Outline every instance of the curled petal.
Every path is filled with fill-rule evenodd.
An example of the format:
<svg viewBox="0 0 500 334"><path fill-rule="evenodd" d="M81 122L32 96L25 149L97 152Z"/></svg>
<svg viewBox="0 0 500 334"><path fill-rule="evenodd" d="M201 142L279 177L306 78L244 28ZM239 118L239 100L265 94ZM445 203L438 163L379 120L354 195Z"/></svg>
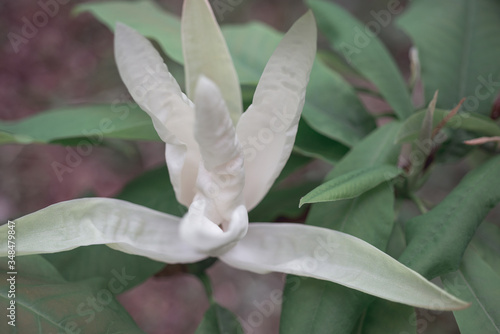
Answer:
<svg viewBox="0 0 500 334"><path fill-rule="evenodd" d="M200 76L203 75L212 80L219 88L230 112L230 116L235 125L242 112L242 100L238 77L225 41L211 8L207 0L185 0L184 4L181 21L182 46L185 65L186 87L187 95L192 99L195 92L195 87Z"/></svg>
<svg viewBox="0 0 500 334"><path fill-rule="evenodd" d="M178 263L195 262L207 257L180 239L178 231L180 218L153 210L121 200L106 198L84 198L58 203L15 220L16 238L16 254L21 255L51 253L64 251L87 245L104 244L112 248L126 253L144 256L159 261L169 263ZM6 237L0 240L0 249L4 252L7 248ZM7 225L2 225L0 231L2 236L7 236ZM1 253L0 256L6 256L6 253Z"/></svg>
<svg viewBox="0 0 500 334"><path fill-rule="evenodd" d="M282 170L292 150L298 126L298 122L304 105L306 88L316 51L316 25L312 12L308 11L292 26L278 46L266 66L255 92L252 105L242 116L237 125L237 134L245 153L245 171L246 175L245 198L248 211L256 206L265 195Z"/></svg>
<svg viewBox="0 0 500 334"><path fill-rule="evenodd" d="M246 233L248 226L248 214L244 204L237 207L232 213L229 221L223 224L227 227L221 226L222 222L217 222L213 216L214 212L213 203L205 198L203 195L198 194L189 208L188 212L183 218L181 222L180 231L181 238L186 242L199 251L211 256L216 256L232 248Z"/></svg>
<svg viewBox="0 0 500 334"><path fill-rule="evenodd" d="M234 267L259 273L274 271L316 278L333 282L392 301L429 309L444 310L453 310L465 308L468 304L451 295L428 281L418 273L408 268L375 247L353 236L325 228L295 224L260 224L250 224L247 235L232 249L219 258Z"/></svg>
<svg viewBox="0 0 500 334"><path fill-rule="evenodd" d="M131 95L141 108L149 114L160 137L167 144L166 153L166 158L173 185L179 202L187 206L191 203L194 196L195 183L199 160L199 151L193 135L194 119L193 103L181 92L178 84L169 72L161 57L148 40L131 28L118 22L115 31L115 57L121 77Z"/></svg>

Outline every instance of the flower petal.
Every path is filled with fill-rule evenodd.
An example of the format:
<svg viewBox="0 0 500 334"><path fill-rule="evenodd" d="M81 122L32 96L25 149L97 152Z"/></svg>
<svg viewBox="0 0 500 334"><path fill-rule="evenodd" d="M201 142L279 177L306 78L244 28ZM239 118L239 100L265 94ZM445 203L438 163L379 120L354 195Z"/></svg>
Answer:
<svg viewBox="0 0 500 334"><path fill-rule="evenodd" d="M182 241L178 235L180 218L153 210L121 200L106 198L85 198L58 203L15 220L16 242L16 255L22 255L51 253L69 250L82 246L98 244L105 244L114 249L168 263L182 263L198 261L207 257ZM0 242L1 256L6 256L7 242L7 225L2 225L0 229L1 237Z"/></svg>
<svg viewBox="0 0 500 334"><path fill-rule="evenodd" d="M195 95L195 138L199 146L202 159L207 170L211 170L216 167L220 166L241 155L241 149L236 136L235 128L231 120L227 107L219 89L215 83L203 75L201 75L196 86Z"/></svg>
<svg viewBox="0 0 500 334"><path fill-rule="evenodd" d="M127 87L130 93L139 106L151 116L154 126L160 137L167 144L166 151L166 160L178 201L188 207L194 196L196 175L199 162L199 151L193 135L194 117L193 104L181 91L178 84L169 72L161 57L148 40L133 29L121 23L117 23L115 31L115 56L121 78Z"/></svg>
<svg viewBox="0 0 500 334"><path fill-rule="evenodd" d="M243 115L237 125L237 134L245 153L245 171L246 175L245 198L248 211L256 206L265 195L282 170L292 150L300 116L304 104L306 88L316 51L316 25L312 12L308 10L290 29L284 37L268 62L254 94L253 103Z"/></svg>
<svg viewBox="0 0 500 334"><path fill-rule="evenodd" d="M353 236L329 229L297 224L274 224L260 223L250 225L247 235L232 249L219 258L234 267L259 273L274 271L316 278L333 282L392 301L429 309L444 310L464 309L468 304L456 298L428 281L418 273L408 268L375 247Z"/></svg>
<svg viewBox="0 0 500 334"><path fill-rule="evenodd" d="M180 232L181 237L194 248L211 256L216 256L227 251L236 245L237 242L246 234L248 226L248 214L244 205L241 205L232 211L231 215L225 229L221 228L211 215L214 211L210 206L214 203L202 195L198 194L191 205L188 212L181 221Z"/></svg>
<svg viewBox="0 0 500 334"><path fill-rule="evenodd" d="M195 92L195 87L200 76L204 75L213 81L219 88L230 112L231 118L235 125L242 113L242 100L238 77L225 41L211 8L207 0L185 0L184 4L181 21L182 44L184 57L187 95L192 99Z"/></svg>
<svg viewBox="0 0 500 334"><path fill-rule="evenodd" d="M206 208L205 213L211 221L227 230L234 211L243 204L244 175L243 156L236 134L225 103L217 86L208 78L201 76L196 87L195 100L196 119L195 124L195 137L198 143L203 162L198 172L197 189L206 202Z"/></svg>

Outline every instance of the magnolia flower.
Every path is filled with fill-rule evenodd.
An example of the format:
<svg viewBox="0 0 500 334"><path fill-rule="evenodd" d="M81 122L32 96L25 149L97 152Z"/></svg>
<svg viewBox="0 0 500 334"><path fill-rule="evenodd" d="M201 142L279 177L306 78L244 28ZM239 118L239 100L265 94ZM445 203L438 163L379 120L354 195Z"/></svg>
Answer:
<svg viewBox="0 0 500 334"><path fill-rule="evenodd" d="M115 55L121 77L135 101L150 115L156 131L165 144L166 161L177 200L188 208L188 212L181 218L116 199L102 198L87 198L58 203L16 220L17 255L58 252L85 245L105 244L114 249L168 263L189 263L215 256L230 266L259 273L275 271L329 280L382 298L415 306L436 309L459 309L467 305L429 282L418 274L367 243L350 235L328 229L298 224L248 223L248 212L259 203L280 173L291 152L305 98L305 92L316 51L316 25L312 13L308 12L297 21L286 34L267 64L255 92L252 105L242 114L241 94L237 75L222 35L207 0L185 0L181 24L187 96L183 94L161 57L148 40L126 25L117 23L115 33ZM7 236L6 227L2 226L0 233Z"/></svg>

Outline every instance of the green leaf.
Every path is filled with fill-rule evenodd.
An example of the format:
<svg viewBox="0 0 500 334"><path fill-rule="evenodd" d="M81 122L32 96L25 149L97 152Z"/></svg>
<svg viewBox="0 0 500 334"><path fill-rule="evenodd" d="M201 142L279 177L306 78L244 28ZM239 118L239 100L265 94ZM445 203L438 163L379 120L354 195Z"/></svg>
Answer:
<svg viewBox="0 0 500 334"><path fill-rule="evenodd" d="M407 12L396 21L400 27L410 35L419 51L425 94L427 101L431 99L434 91L439 90L440 95L437 107L445 109L451 109L464 97L468 97L464 105L466 111L489 115L492 104L500 87L500 45L497 41L497 37L500 33L500 21L498 15L500 11L500 2L493 0L446 0L437 2L432 0L413 1Z"/></svg>
<svg viewBox="0 0 500 334"><path fill-rule="evenodd" d="M299 185L284 187L273 187L264 198L249 214L249 220L252 222L271 222L276 220L276 219L285 217L289 220L294 220L302 216L306 212L307 208L305 207L299 208L298 204L302 195L307 192L318 186L319 182L307 182Z"/></svg>
<svg viewBox="0 0 500 334"><path fill-rule="evenodd" d="M321 333L329 332L336 333L350 333L355 327L359 318L368 305L374 298L365 294L329 282L288 275L286 282L283 301L280 332L284 334ZM391 185L382 184L356 198L334 202L313 204L307 219L307 224L335 229L358 237L383 250L385 247L393 229L394 211L394 196ZM394 138L399 128L399 123L394 122L379 128L354 147L338 164L330 174L329 179L348 173L354 169L383 164L396 164L400 149L400 145L394 145Z"/></svg>
<svg viewBox="0 0 500 334"><path fill-rule="evenodd" d="M182 64L183 60L180 26L180 19L176 16L169 13L164 10L153 1L145 0L144 1L122 2L113 1L96 3L87 3L76 6L74 11L76 14L88 11L103 23L107 25L113 32L116 22L122 22L140 32L147 37L156 39L168 56L175 61Z"/></svg>
<svg viewBox="0 0 500 334"><path fill-rule="evenodd" d="M374 84L379 90L382 95L392 107L400 119L405 119L412 113L413 107L408 89L404 80L393 59L381 41L369 31L369 28L350 15L351 14L334 3L318 0L309 0L308 4L315 14L319 28L326 36L334 49L342 53L351 66Z"/></svg>
<svg viewBox="0 0 500 334"><path fill-rule="evenodd" d="M196 331L195 334L240 334L244 333L242 328L238 320L234 314L227 309L221 306L216 303L212 303L210 307L205 314L203 319Z"/></svg>
<svg viewBox="0 0 500 334"><path fill-rule="evenodd" d="M121 292L124 292L140 284L150 277L161 270L166 264L154 261L144 257L128 254L114 250L104 245L96 245L92 246L81 247L70 251L41 255L57 269L65 280L74 282L92 278L102 278L109 282L114 277L125 277L127 278Z"/></svg>
<svg viewBox="0 0 500 334"><path fill-rule="evenodd" d="M143 334L126 311L116 300L113 296L122 292L127 280L123 278L113 278L108 281L101 279L93 279L76 282L67 282L50 263L41 256L34 255L16 257L16 265L17 269L15 295L16 317L16 329L18 333L125 333ZM8 297L7 289L3 289L0 293L0 305L4 311L12 299ZM1 261L0 268L0 279L4 282L9 278L7 265L7 261ZM0 325L0 331L7 334L12 328L7 323L5 318Z"/></svg>
<svg viewBox="0 0 500 334"><path fill-rule="evenodd" d="M374 118L365 109L361 103L354 89L338 74L334 72L321 62L317 60L314 65L311 74L309 83L307 88L306 101L302 115L305 121L316 131L325 136L338 141L347 146L352 146L358 142L376 127Z"/></svg>
<svg viewBox="0 0 500 334"><path fill-rule="evenodd" d="M446 127L454 129L458 129L467 130L483 136L496 136L500 135L500 128L492 119L476 114L469 114L459 113L454 116L446 123ZM399 143L408 142L417 139L427 110L422 110L417 112L404 121L396 137L396 141ZM435 109L432 126L434 127L440 123L450 111L440 109Z"/></svg>
<svg viewBox="0 0 500 334"><path fill-rule="evenodd" d="M151 209L178 216L183 216L186 211L186 208L177 202L174 190L169 178L168 171L166 165L159 168L145 172L140 176L128 183L120 193L116 197L116 198L151 208Z"/></svg>
<svg viewBox="0 0 500 334"><path fill-rule="evenodd" d="M417 334L416 319L415 309L412 307L380 299L378 299L370 305L367 311L361 319L358 329L354 332L357 334L385 334L389 333L412 334Z"/></svg>
<svg viewBox="0 0 500 334"><path fill-rule="evenodd" d="M330 163L334 164L340 160L349 150L347 147L314 131L306 122L301 119L299 122L299 126L294 145L294 150L302 155L314 158L318 158Z"/></svg>
<svg viewBox="0 0 500 334"><path fill-rule="evenodd" d="M472 334L481 333L487 334L500 333L500 291L499 287L500 275L491 269L488 265L471 246L465 251L462 263L458 271L448 274L443 277L443 284L448 291L459 297L472 303L470 307L464 310L453 312L459 326L461 334Z"/></svg>
<svg viewBox="0 0 500 334"><path fill-rule="evenodd" d="M406 233L408 241L408 246L400 258L400 261L428 278L433 278L458 269L462 255L479 225L488 213L500 200L500 179L497 174L500 169L500 156L497 156L467 174L445 199L430 211L411 220L406 223Z"/></svg>
<svg viewBox="0 0 500 334"><path fill-rule="evenodd" d="M382 183L389 181L402 173L402 170L392 165L379 165L372 167L361 168L334 178L316 188L300 199L300 206L306 203L312 203L334 201L354 198L377 186Z"/></svg>
<svg viewBox="0 0 500 334"><path fill-rule="evenodd" d="M470 245L479 256L500 276L500 228L496 225L487 222L483 222L477 230L475 235L470 244Z"/></svg>
<svg viewBox="0 0 500 334"><path fill-rule="evenodd" d="M97 105L68 107L43 112L19 121L8 122L0 121L0 143L18 142L23 144L34 143L58 143L70 139L81 145L100 145L105 138L113 138L135 140L160 140L153 127L151 118L134 104L128 104Z"/></svg>

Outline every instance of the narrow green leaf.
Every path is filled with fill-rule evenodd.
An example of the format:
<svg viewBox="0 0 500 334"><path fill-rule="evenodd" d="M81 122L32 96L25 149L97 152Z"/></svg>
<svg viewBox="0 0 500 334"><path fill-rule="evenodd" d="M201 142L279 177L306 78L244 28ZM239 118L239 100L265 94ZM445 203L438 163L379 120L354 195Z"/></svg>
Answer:
<svg viewBox="0 0 500 334"><path fill-rule="evenodd" d="M72 139L76 144L87 145L100 145L105 138L113 138L135 140L160 140L153 127L151 118L134 104L124 104L98 105L68 107L43 112L19 121L10 122L0 121L0 133L4 133L0 143L16 142L24 144L33 143L57 143L64 140Z"/></svg>
<svg viewBox="0 0 500 334"><path fill-rule="evenodd" d="M428 278L432 278L457 270L462 255L479 225L491 209L500 202L500 179L497 174L500 169L500 156L496 156L479 167L468 173L446 198L430 211L407 222L406 227L406 233L408 241L408 246L400 258L400 261Z"/></svg>
<svg viewBox="0 0 500 334"><path fill-rule="evenodd" d="M299 122L299 126L294 145L294 150L302 155L314 158L318 158L333 164L339 161L349 150L349 148L341 144L314 131L306 122L301 119Z"/></svg>
<svg viewBox="0 0 500 334"><path fill-rule="evenodd" d="M93 279L75 282L67 282L50 263L41 256L34 255L30 256L20 256L16 258L17 273L15 281L16 329L18 333L119 333L143 334L126 311L114 297L117 293L123 292L123 287L127 282L127 278L115 277L109 280L99 279ZM3 289L0 293L0 306L4 311L13 299L9 298L7 289ZM0 278L4 283L9 278L7 265L7 261L0 261ZM0 331L8 334L13 327L7 324L7 319L5 315L0 324Z"/></svg>
<svg viewBox="0 0 500 334"><path fill-rule="evenodd" d="M470 114L458 113L457 115L453 116L445 126L454 129L461 129L471 131L479 135L490 136L496 136L500 135L500 128L492 119L476 114ZM399 143L408 142L417 139L427 110L422 110L417 112L404 121L396 137L396 141ZM435 109L432 126L435 127L445 118L449 111L441 109Z"/></svg>
<svg viewBox="0 0 500 334"><path fill-rule="evenodd" d="M459 326L461 334L496 334L500 333L500 291L499 287L500 275L491 269L488 265L474 249L470 247L465 252L459 271L447 274L443 278L443 284L448 291L459 297L472 303L472 306L464 310L453 312Z"/></svg>
<svg viewBox="0 0 500 334"><path fill-rule="evenodd" d="M405 82L393 59L383 44L370 30L341 7L333 3L320 0L309 0L308 4L315 14L319 28L326 36L334 49L342 53L351 66L376 85L382 95L392 107L400 119L408 118L413 110L410 95Z"/></svg>
<svg viewBox="0 0 500 334"><path fill-rule="evenodd" d="M450 109L463 98L468 97L463 106L467 112L475 112L485 115L489 115L492 104L500 87L500 45L497 41L497 37L500 33L500 22L498 14L500 10L500 2L493 0L446 0L437 2L432 0L417 0L411 2L411 6L397 22L412 38L419 52L426 99L430 100L434 91L439 90L440 96L437 106L444 109Z"/></svg>
<svg viewBox="0 0 500 334"><path fill-rule="evenodd" d="M212 303L210 307L205 314L203 319L196 331L195 334L240 334L244 333L242 328L238 320L234 314L227 309L221 306L216 303Z"/></svg>
<svg viewBox="0 0 500 334"><path fill-rule="evenodd" d="M280 333L286 334L321 333L350 333L355 327L359 318L368 305L374 298L365 294L329 282L288 275L285 287L282 310ZM334 202L313 204L306 223L313 225L330 228L351 234L362 239L383 250L386 246L393 228L394 212L393 206L394 198L392 187L385 184L381 184L356 198ZM338 164L330 174L328 179L348 173L354 169L383 164L396 164L400 149L400 145L394 145L394 138L399 129L399 123L394 122L376 130L353 148Z"/></svg>
<svg viewBox="0 0 500 334"><path fill-rule="evenodd" d="M361 168L334 178L316 188L300 199L299 207L306 203L312 203L333 201L354 198L360 195L384 182L388 182L402 173L402 170L394 166L388 165L379 165L372 167Z"/></svg>

